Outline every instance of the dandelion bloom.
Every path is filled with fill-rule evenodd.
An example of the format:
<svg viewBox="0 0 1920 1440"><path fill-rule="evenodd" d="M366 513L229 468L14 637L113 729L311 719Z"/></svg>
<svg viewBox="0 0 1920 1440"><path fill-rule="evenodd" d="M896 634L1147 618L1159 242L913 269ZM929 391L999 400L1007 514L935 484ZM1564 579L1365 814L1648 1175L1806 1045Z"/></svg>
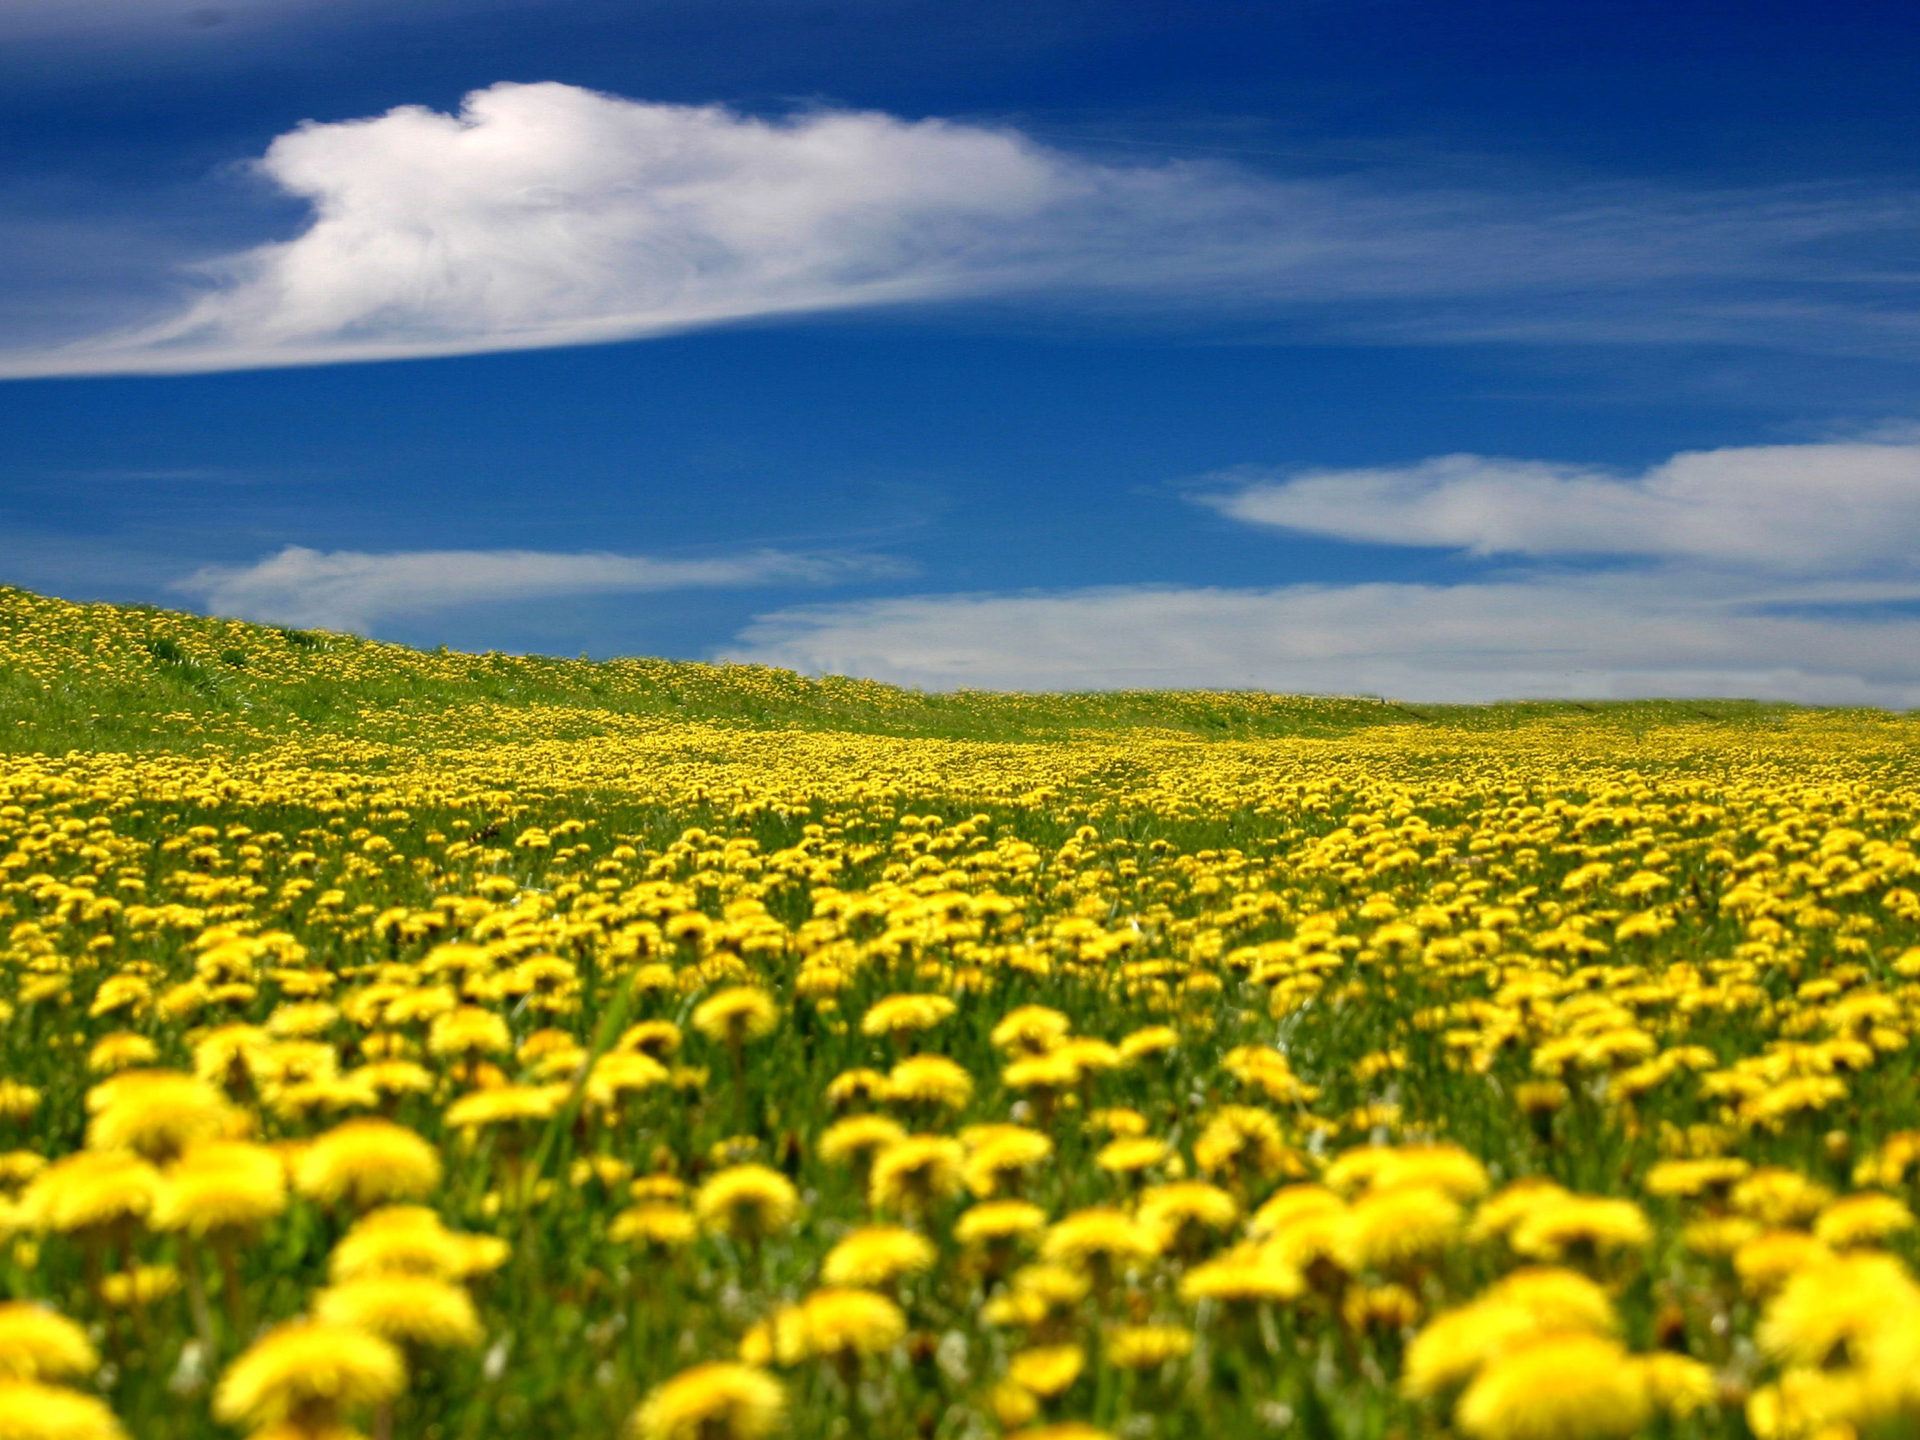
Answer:
<svg viewBox="0 0 1920 1440"><path fill-rule="evenodd" d="M854 1116L838 1121L822 1134L817 1146L819 1157L830 1164L866 1164L880 1151L906 1137L905 1127L891 1117L875 1114Z"/></svg>
<svg viewBox="0 0 1920 1440"><path fill-rule="evenodd" d="M1104 1352L1107 1362L1121 1369L1143 1370L1155 1368L1190 1354L1196 1341L1192 1332L1180 1326L1164 1325L1119 1327L1108 1335Z"/></svg>
<svg viewBox="0 0 1920 1440"><path fill-rule="evenodd" d="M873 1286L884 1285L904 1274L921 1272L932 1268L937 1252L931 1242L916 1232L897 1226L871 1226L857 1229L838 1242L825 1258L821 1271L822 1279L832 1285Z"/></svg>
<svg viewBox="0 0 1920 1440"><path fill-rule="evenodd" d="M40 1305L28 1302L0 1303L0 1381L67 1380L88 1375L98 1368L99 1358L78 1324Z"/></svg>
<svg viewBox="0 0 1920 1440"><path fill-rule="evenodd" d="M60 1232L90 1230L122 1222L143 1220L150 1211L162 1180L157 1170L142 1159L124 1151L82 1151L61 1160L40 1173L28 1187L21 1201L24 1215L39 1227Z"/></svg>
<svg viewBox="0 0 1920 1440"><path fill-rule="evenodd" d="M441 1159L432 1145L413 1131L382 1119L365 1118L347 1121L315 1139L297 1159L292 1173L298 1191L328 1204L344 1203L359 1206L424 1197L437 1187L441 1178Z"/></svg>
<svg viewBox="0 0 1920 1440"><path fill-rule="evenodd" d="M1099 1206L1074 1212L1052 1226L1041 1245L1044 1259L1076 1266L1120 1266L1153 1258L1160 1252L1160 1238L1153 1230L1122 1211Z"/></svg>
<svg viewBox="0 0 1920 1440"><path fill-rule="evenodd" d="M125 1440L125 1432L110 1408L97 1397L28 1381L0 1380L0 1440Z"/></svg>
<svg viewBox="0 0 1920 1440"><path fill-rule="evenodd" d="M1821 1212L1814 1225L1814 1236L1835 1250L1875 1244L1915 1226L1915 1217L1905 1204L1893 1196L1876 1192L1864 1192L1837 1199Z"/></svg>
<svg viewBox="0 0 1920 1440"><path fill-rule="evenodd" d="M198 1234L256 1224L280 1213L286 1207L286 1170L279 1156L265 1146L235 1141L196 1144L166 1171L153 1211L153 1224L157 1229L184 1230Z"/></svg>
<svg viewBox="0 0 1920 1440"><path fill-rule="evenodd" d="M640 1244L662 1249L677 1248L691 1243L698 1235L698 1222L692 1213L676 1205L658 1202L649 1202L630 1206L613 1217L608 1228L608 1239L617 1244Z"/></svg>
<svg viewBox="0 0 1920 1440"><path fill-rule="evenodd" d="M694 1209L705 1228L742 1239L766 1237L788 1228L799 1209L799 1195L790 1181L777 1171L762 1165L745 1163L719 1171L702 1184L694 1199Z"/></svg>
<svg viewBox="0 0 1920 1440"><path fill-rule="evenodd" d="M703 1002L693 1011L692 1020L693 1026L711 1041L734 1046L771 1034L778 1024L778 1010L772 997L766 991L754 986L734 986L722 991Z"/></svg>
<svg viewBox="0 0 1920 1440"><path fill-rule="evenodd" d="M957 1005L948 996L928 994L897 994L882 998L870 1006L861 1019L861 1033L871 1037L890 1037L896 1040L936 1026L956 1013Z"/></svg>
<svg viewBox="0 0 1920 1440"><path fill-rule="evenodd" d="M1048 1159L1054 1152L1054 1143L1047 1135L1019 1126L992 1126L989 1133L971 1146L963 1168L963 1178L968 1189L982 1199L1016 1187L1025 1170Z"/></svg>
<svg viewBox="0 0 1920 1440"><path fill-rule="evenodd" d="M1181 1181L1150 1187L1141 1196L1137 1211L1138 1220L1155 1233L1163 1247L1178 1245L1188 1248L1212 1235L1226 1233L1240 1216L1238 1203L1224 1191L1206 1182Z"/></svg>
<svg viewBox="0 0 1920 1440"><path fill-rule="evenodd" d="M1442 1189L1421 1185L1366 1194L1351 1209L1352 1236L1357 1257L1363 1266L1383 1269L1442 1254L1459 1230L1463 1219L1459 1205Z"/></svg>
<svg viewBox="0 0 1920 1440"><path fill-rule="evenodd" d="M400 1354L388 1341L360 1329L322 1323L300 1321L281 1325L262 1337L227 1367L214 1393L213 1410L217 1419L258 1429L294 1421L309 1430L322 1430L339 1423L344 1412L389 1401L402 1390L406 1378Z"/></svg>
<svg viewBox="0 0 1920 1440"><path fill-rule="evenodd" d="M687 1369L653 1390L635 1413L630 1426L640 1440L758 1440L774 1431L785 1411L785 1391L777 1380L755 1366L732 1362L710 1362Z"/></svg>
<svg viewBox="0 0 1920 1440"><path fill-rule="evenodd" d="M906 1316L892 1300L871 1291L854 1288L831 1288L815 1291L803 1300L800 1308L807 1348L816 1355L831 1356L842 1354L877 1354L890 1349L906 1335Z"/></svg>
<svg viewBox="0 0 1920 1440"><path fill-rule="evenodd" d="M461 1097L448 1106L443 1116L444 1122L451 1127L469 1129L521 1123L539 1124L556 1116L570 1088L563 1084L551 1085L501 1085L474 1091Z"/></svg>
<svg viewBox="0 0 1920 1440"><path fill-rule="evenodd" d="M191 1074L165 1070L133 1070L116 1075L89 1090L86 1103L92 1115L87 1132L88 1147L100 1150L127 1149L151 1160L167 1160L194 1141L228 1134L237 1117L232 1107L213 1085Z"/></svg>
<svg viewBox="0 0 1920 1440"><path fill-rule="evenodd" d="M1920 1288L1894 1257L1871 1252L1831 1258L1804 1266L1792 1275L1767 1307L1755 1335L1762 1349L1789 1362L1814 1367L1828 1366L1841 1357L1859 1356L1895 1326L1920 1323Z"/></svg>
<svg viewBox="0 0 1920 1440"><path fill-rule="evenodd" d="M1086 1353L1077 1343L1024 1349L1011 1357L1008 1368L1008 1380L1041 1399L1051 1399L1063 1393L1073 1385L1085 1367Z"/></svg>
<svg viewBox="0 0 1920 1440"><path fill-rule="evenodd" d="M334 1248L329 1260L329 1277L336 1283L371 1274L415 1274L460 1281L499 1268L509 1252L506 1242L494 1236L472 1235L447 1230L436 1212L424 1206L394 1205L373 1210L356 1221Z"/></svg>
<svg viewBox="0 0 1920 1440"><path fill-rule="evenodd" d="M1459 1429L1479 1440L1608 1440L1635 1435L1647 1421L1652 1406L1644 1373L1629 1362L1619 1342L1592 1335L1562 1335L1545 1338L1499 1357L1487 1365L1462 1395L1455 1412Z"/></svg>
<svg viewBox="0 0 1920 1440"><path fill-rule="evenodd" d="M1190 1304L1212 1299L1233 1304L1277 1303L1298 1298L1305 1290L1305 1282L1300 1272L1271 1254L1265 1247L1241 1247L1190 1269L1181 1279L1178 1291L1182 1300Z"/></svg>
<svg viewBox="0 0 1920 1440"><path fill-rule="evenodd" d="M936 1135L911 1135L882 1151L873 1164L869 1189L875 1206L900 1210L916 1210L957 1193L961 1183L964 1149L959 1141Z"/></svg>
<svg viewBox="0 0 1920 1440"><path fill-rule="evenodd" d="M1070 1032L1071 1024L1067 1017L1057 1010L1038 1005L1025 1005L1007 1013L991 1032L990 1041L997 1049L1030 1055L1042 1054L1055 1048Z"/></svg>
<svg viewBox="0 0 1920 1440"><path fill-rule="evenodd" d="M900 1062L888 1073L886 1098L896 1103L919 1104L958 1110L964 1108L972 1096L975 1081L966 1069L944 1056L922 1054Z"/></svg>
<svg viewBox="0 0 1920 1440"><path fill-rule="evenodd" d="M1008 1199L984 1201L966 1210L953 1225L953 1237L964 1245L990 1244L1037 1233L1046 1226L1046 1211L1027 1201Z"/></svg>
<svg viewBox="0 0 1920 1440"><path fill-rule="evenodd" d="M464 1288L427 1275L393 1273L364 1275L321 1291L314 1301L314 1315L318 1322L366 1331L395 1343L443 1348L468 1347L479 1343L483 1333L473 1303Z"/></svg>
<svg viewBox="0 0 1920 1440"><path fill-rule="evenodd" d="M1652 1241L1652 1230L1643 1212L1632 1201L1575 1195L1531 1209L1509 1235L1509 1242L1516 1253L1541 1260L1558 1260L1573 1251L1602 1255L1617 1251L1645 1249Z"/></svg>

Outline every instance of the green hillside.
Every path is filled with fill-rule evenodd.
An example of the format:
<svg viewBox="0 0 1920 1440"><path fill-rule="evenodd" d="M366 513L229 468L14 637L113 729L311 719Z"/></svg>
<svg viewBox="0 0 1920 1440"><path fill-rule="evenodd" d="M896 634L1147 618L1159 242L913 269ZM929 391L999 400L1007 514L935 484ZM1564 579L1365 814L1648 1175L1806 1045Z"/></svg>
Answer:
<svg viewBox="0 0 1920 1440"><path fill-rule="evenodd" d="M1497 728L1574 718L1637 731L1664 725L1763 725L1776 723L1798 707L1737 701L1525 702L1483 706L1410 705L1367 697L1286 696L1247 691L1123 691L1051 694L931 693L846 677L812 678L768 667L641 659L601 661L421 650L342 634L265 626L140 606L72 603L0 586L0 747L11 750L168 749L216 736L229 745L317 728L378 738L425 713L480 702L506 710L540 703L622 715L667 715L765 728L824 729L908 737L1042 739L1089 731L1155 731L1215 738L1338 736L1385 725Z"/></svg>

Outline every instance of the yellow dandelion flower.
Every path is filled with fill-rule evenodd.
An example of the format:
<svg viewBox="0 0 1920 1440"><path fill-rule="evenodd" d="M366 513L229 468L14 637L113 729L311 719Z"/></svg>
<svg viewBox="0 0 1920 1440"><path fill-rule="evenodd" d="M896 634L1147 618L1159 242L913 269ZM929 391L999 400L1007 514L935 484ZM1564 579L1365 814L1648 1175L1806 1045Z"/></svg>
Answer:
<svg viewBox="0 0 1920 1440"><path fill-rule="evenodd" d="M109 1407L96 1397L61 1388L25 1381L0 1381L0 1440L125 1440L125 1431Z"/></svg>
<svg viewBox="0 0 1920 1440"><path fill-rule="evenodd" d="M817 1148L820 1158L830 1164L868 1165L876 1154L905 1137L905 1127L891 1117L875 1114L848 1117L833 1124L821 1135Z"/></svg>
<svg viewBox="0 0 1920 1440"><path fill-rule="evenodd" d="M1508 1236L1514 1252L1535 1259L1555 1261L1572 1254L1603 1256L1622 1251L1642 1250L1652 1242L1652 1230L1643 1212L1632 1201L1584 1196L1573 1196L1531 1209Z"/></svg>
<svg viewBox="0 0 1920 1440"><path fill-rule="evenodd" d="M1036 1055L1052 1050L1070 1033L1071 1023L1062 1012L1038 1005L1026 1005L1009 1012L997 1023L989 1038L995 1048L1003 1051Z"/></svg>
<svg viewBox="0 0 1920 1440"><path fill-rule="evenodd" d="M1096 1154L1096 1163L1103 1169L1122 1175L1133 1174L1148 1169L1165 1161L1172 1152L1166 1142L1156 1137L1125 1137L1111 1141Z"/></svg>
<svg viewBox="0 0 1920 1440"><path fill-rule="evenodd" d="M1228 1176L1237 1180L1304 1174L1306 1167L1303 1159L1287 1143L1278 1119L1268 1111L1248 1106L1226 1106L1212 1114L1194 1145L1194 1159L1202 1173Z"/></svg>
<svg viewBox="0 0 1920 1440"><path fill-rule="evenodd" d="M954 1222L953 1235L961 1244L970 1246L999 1243L1039 1233L1046 1226L1046 1212L1036 1205L1022 1200L1008 1199L984 1201L969 1208Z"/></svg>
<svg viewBox="0 0 1920 1440"><path fill-rule="evenodd" d="M295 1419L311 1431L337 1424L346 1412L388 1401L398 1394L406 1383L401 1355L388 1341L359 1329L313 1322L291 1322L271 1330L227 1367L214 1393L213 1412L222 1421L262 1428Z"/></svg>
<svg viewBox="0 0 1920 1440"><path fill-rule="evenodd" d="M1206 1182L1184 1181L1152 1186L1142 1193L1136 1210L1137 1220L1154 1232L1163 1248L1190 1250L1210 1237L1228 1232L1239 1218L1239 1205L1228 1193Z"/></svg>
<svg viewBox="0 0 1920 1440"><path fill-rule="evenodd" d="M88 1147L101 1150L126 1149L158 1162L169 1159L194 1141L229 1135L239 1116L213 1085L193 1075L165 1070L134 1070L117 1075L88 1091L87 1106L92 1115L87 1132Z"/></svg>
<svg viewBox="0 0 1920 1440"><path fill-rule="evenodd" d="M546 1122L557 1114L571 1087L563 1083L546 1085L500 1085L467 1093L449 1105L443 1115L444 1123L451 1127L474 1130L489 1126L530 1125Z"/></svg>
<svg viewBox="0 0 1920 1440"><path fill-rule="evenodd" d="M766 991L754 986L734 986L721 991L700 1004L693 1012L692 1023L701 1034L713 1042L734 1046L771 1034L778 1024L779 1012L774 1000Z"/></svg>
<svg viewBox="0 0 1920 1440"><path fill-rule="evenodd" d="M698 1221L691 1212L675 1205L658 1202L647 1202L628 1207L613 1217L608 1226L608 1238L616 1244L640 1244L662 1249L678 1248L691 1243L698 1236Z"/></svg>
<svg viewBox="0 0 1920 1440"><path fill-rule="evenodd" d="M1766 1308L1755 1334L1763 1350L1792 1363L1818 1368L1861 1355L1894 1324L1920 1316L1920 1289L1894 1257L1872 1252L1833 1257L1804 1266L1790 1276Z"/></svg>
<svg viewBox="0 0 1920 1440"><path fill-rule="evenodd" d="M303 1194L326 1203L365 1207L389 1201L417 1199L429 1194L441 1181L441 1162L435 1147L413 1131L385 1120L366 1118L347 1121L316 1138L298 1157L292 1170L295 1187Z"/></svg>
<svg viewBox="0 0 1920 1440"><path fill-rule="evenodd" d="M146 1036L130 1033L117 1033L100 1038L88 1053L87 1068L95 1074L113 1074L133 1067L151 1065L159 1056L158 1048Z"/></svg>
<svg viewBox="0 0 1920 1440"><path fill-rule="evenodd" d="M1168 1026L1161 1025L1142 1028L1122 1038L1118 1047L1123 1058L1130 1063L1165 1056L1178 1047L1179 1041L1178 1032Z"/></svg>
<svg viewBox="0 0 1920 1440"><path fill-rule="evenodd" d="M962 1066L944 1056L920 1055L902 1061L894 1066L887 1076L886 1099L898 1103L927 1105L956 1110L963 1109L971 1098L974 1087L973 1077Z"/></svg>
<svg viewBox="0 0 1920 1440"><path fill-rule="evenodd" d="M836 1109L845 1109L858 1105L872 1105L885 1100L888 1094L888 1079L883 1072L863 1067L844 1071L827 1084L825 1095L828 1102Z"/></svg>
<svg viewBox="0 0 1920 1440"><path fill-rule="evenodd" d="M1611 1440L1634 1435L1646 1422L1652 1406L1644 1373L1630 1363L1618 1342L1589 1334L1548 1337L1490 1360L1461 1397L1454 1414L1461 1430L1479 1440Z"/></svg>
<svg viewBox="0 0 1920 1440"><path fill-rule="evenodd" d="M483 1333L472 1301L464 1288L430 1276L415 1274L367 1274L324 1289L316 1296L313 1313L317 1322L369 1332L397 1344L442 1348L468 1347L479 1343Z"/></svg>
<svg viewBox="0 0 1920 1440"><path fill-rule="evenodd" d="M1719 1387L1712 1368L1687 1356L1670 1352L1657 1352L1636 1359L1649 1399L1655 1408L1665 1413L1684 1418L1716 1404L1719 1397Z"/></svg>
<svg viewBox="0 0 1920 1440"><path fill-rule="evenodd" d="M733 1362L708 1362L682 1372L652 1391L633 1416L630 1427L640 1440L757 1440L773 1432L785 1412L785 1391L778 1381L757 1367Z"/></svg>
<svg viewBox="0 0 1920 1440"><path fill-rule="evenodd" d="M759 1239L788 1229L799 1209L799 1195L790 1181L781 1173L763 1165L745 1164L718 1171L702 1184L694 1198L694 1210L705 1229L740 1239Z"/></svg>
<svg viewBox="0 0 1920 1440"><path fill-rule="evenodd" d="M0 1303L0 1381L69 1380L91 1375L99 1366L99 1358L79 1325L41 1305L25 1302Z"/></svg>
<svg viewBox="0 0 1920 1440"><path fill-rule="evenodd" d="M1018 1352L1009 1359L1007 1377L1010 1382L1042 1399L1052 1399L1070 1389L1085 1368L1086 1354L1083 1348L1075 1343L1026 1349Z"/></svg>
<svg viewBox="0 0 1920 1440"><path fill-rule="evenodd" d="M839 1286L884 1286L902 1275L930 1270L938 1254L931 1242L917 1233L899 1226L871 1226L857 1229L838 1242L823 1261L821 1275L827 1284Z"/></svg>
<svg viewBox="0 0 1920 1440"><path fill-rule="evenodd" d="M964 1149L961 1142L941 1135L910 1135L881 1152L873 1163L869 1185L871 1202L878 1208L915 1213L957 1193L961 1186Z"/></svg>
<svg viewBox="0 0 1920 1440"><path fill-rule="evenodd" d="M1053 1225L1042 1240L1041 1253L1046 1260L1075 1267L1110 1271L1155 1258L1161 1251L1160 1237L1151 1229L1119 1209L1096 1207L1074 1212Z"/></svg>
<svg viewBox="0 0 1920 1440"><path fill-rule="evenodd" d="M506 1020L494 1012L475 1006L461 1006L435 1017L429 1029L427 1043L429 1054L442 1057L472 1059L484 1055L502 1055L512 1051L512 1038Z"/></svg>
<svg viewBox="0 0 1920 1440"><path fill-rule="evenodd" d="M287 1204L286 1169L279 1155L267 1147L239 1141L215 1141L194 1145L164 1173L151 1218L156 1229L185 1230L195 1234L256 1224L282 1212Z"/></svg>
<svg viewBox="0 0 1920 1440"><path fill-rule="evenodd" d="M180 1289L180 1275L173 1265L136 1265L132 1270L119 1272L104 1278L100 1286L102 1298L110 1305L122 1309L148 1306L170 1297Z"/></svg>
<svg viewBox="0 0 1920 1440"><path fill-rule="evenodd" d="M1261 1205L1249 1221L1249 1232L1257 1238L1278 1233L1309 1217L1328 1214L1343 1214L1347 1207L1340 1197L1323 1186L1312 1184L1299 1184L1282 1188Z"/></svg>
<svg viewBox="0 0 1920 1440"><path fill-rule="evenodd" d="M802 1301L800 1308L806 1346L812 1354L829 1357L844 1354L872 1355L892 1349L906 1334L906 1316L893 1301L874 1292L855 1288L828 1288L813 1292Z"/></svg>
<svg viewBox="0 0 1920 1440"><path fill-rule="evenodd" d="M1188 1303L1214 1300L1232 1304L1280 1303L1298 1298L1306 1289L1302 1274L1262 1247L1239 1247L1187 1271L1180 1280L1179 1295Z"/></svg>
<svg viewBox="0 0 1920 1440"><path fill-rule="evenodd" d="M31 1181L20 1202L25 1217L37 1227L62 1232L90 1230L122 1222L143 1220L150 1211L161 1184L160 1172L139 1157L124 1151L83 1151L56 1162Z"/></svg>
<svg viewBox="0 0 1920 1440"><path fill-rule="evenodd" d="M329 1276L336 1284L367 1275L397 1273L427 1275L454 1281L496 1270L509 1253L506 1243L496 1237L464 1234L447 1230L438 1214L425 1206L394 1205L373 1210L356 1220L334 1248L329 1260Z"/></svg>
<svg viewBox="0 0 1920 1440"><path fill-rule="evenodd" d="M1195 1343L1194 1333L1182 1327L1170 1325L1121 1326L1108 1334L1104 1354L1106 1361L1119 1369L1145 1370L1157 1368L1191 1353Z"/></svg>
<svg viewBox="0 0 1920 1440"><path fill-rule="evenodd" d="M889 1037L899 1040L942 1023L956 1012L956 1003L946 996L929 994L895 994L873 1002L861 1019L861 1034L873 1037Z"/></svg>
<svg viewBox="0 0 1920 1440"><path fill-rule="evenodd" d="M1464 1218L1460 1207L1445 1191L1426 1185L1369 1192L1353 1205L1349 1215L1351 1242L1360 1265L1373 1268L1386 1269L1442 1254L1460 1230Z"/></svg>
<svg viewBox="0 0 1920 1440"><path fill-rule="evenodd" d="M1692 1197L1725 1193L1751 1170L1749 1162L1733 1157L1709 1157L1661 1161L1650 1168L1645 1179L1645 1189L1650 1195Z"/></svg>
<svg viewBox="0 0 1920 1440"><path fill-rule="evenodd" d="M1914 1228L1916 1218L1905 1204L1893 1196L1874 1192L1863 1192L1844 1197L1829 1204L1818 1216L1813 1231L1816 1238L1837 1250L1877 1244L1900 1232Z"/></svg>
<svg viewBox="0 0 1920 1440"><path fill-rule="evenodd" d="M965 1185L978 1197L985 1198L1016 1188L1027 1170L1051 1157L1055 1148L1050 1137L1022 1126L992 1126L992 1132L970 1147L963 1168Z"/></svg>
<svg viewBox="0 0 1920 1440"><path fill-rule="evenodd" d="M1832 1259L1832 1250L1824 1243L1806 1232L1787 1230L1766 1233L1744 1243L1734 1252L1734 1269L1749 1293L1765 1293L1775 1289L1800 1270Z"/></svg>
<svg viewBox="0 0 1920 1440"><path fill-rule="evenodd" d="M1730 1199L1734 1210L1772 1228L1787 1228L1810 1222L1832 1199L1832 1191L1796 1171L1783 1167L1766 1167L1755 1171L1734 1186Z"/></svg>

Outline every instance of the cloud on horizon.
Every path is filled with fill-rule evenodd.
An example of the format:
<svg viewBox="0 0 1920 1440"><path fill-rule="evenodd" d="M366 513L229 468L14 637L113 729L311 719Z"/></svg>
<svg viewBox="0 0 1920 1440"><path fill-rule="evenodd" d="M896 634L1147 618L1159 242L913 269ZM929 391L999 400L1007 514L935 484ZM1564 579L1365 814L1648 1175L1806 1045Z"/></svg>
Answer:
<svg viewBox="0 0 1920 1440"><path fill-rule="evenodd" d="M713 558L669 559L601 553L576 554L515 550L393 552L381 554L289 547L250 566L207 566L170 587L201 602L209 612L254 621L365 633L380 621L486 602L508 602L596 594L632 594L690 589L745 588L785 584L826 584L900 572L899 563L880 557L809 554L766 549Z"/></svg>
<svg viewBox="0 0 1920 1440"><path fill-rule="evenodd" d="M1473 556L1522 555L1537 563L1453 585L1384 582L1243 588L1124 586L1045 593L921 596L791 607L760 617L724 656L816 672L844 672L934 689L1204 687L1385 695L1407 700L1472 701L1527 697L1734 696L1910 708L1920 702L1920 444L1838 443L1683 452L1633 478L1549 463L1450 455L1399 468L1308 472L1282 480L1242 474L1234 487L1199 497L1234 519L1352 541L1454 549ZM1591 569L1593 556L1613 557L1612 567Z"/></svg>
<svg viewBox="0 0 1920 1440"><path fill-rule="evenodd" d="M751 319L972 298L1241 324L1253 315L1375 343L1563 339L1756 343L1920 356L1920 316L1887 302L1885 276L1862 256L1920 230L1920 198L1843 186L1690 194L1621 185L1560 185L1528 196L1352 178L1285 179L1210 161L1110 165L1045 146L1007 127L826 109L768 121L725 108L641 102L553 82L498 84L469 94L457 115L409 105L363 120L306 124L277 138L254 168L269 185L311 207L302 233L198 266L197 293L165 319L121 331L0 354L0 376L182 372L458 354L615 341Z"/></svg>
<svg viewBox="0 0 1920 1440"><path fill-rule="evenodd" d="M1681 453L1632 477L1596 468L1458 454L1403 467L1307 471L1277 479L1243 471L1205 501L1237 521L1363 543L1454 548L1476 555L1681 557L1717 565L1805 572L1888 564L1911 565L1920 531L1920 443L1837 443L1738 447Z"/></svg>

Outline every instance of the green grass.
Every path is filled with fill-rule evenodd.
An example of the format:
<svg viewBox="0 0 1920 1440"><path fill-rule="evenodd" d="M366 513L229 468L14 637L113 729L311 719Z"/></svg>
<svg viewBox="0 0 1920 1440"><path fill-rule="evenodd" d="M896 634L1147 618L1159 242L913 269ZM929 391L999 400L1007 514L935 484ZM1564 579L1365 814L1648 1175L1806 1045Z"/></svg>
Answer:
<svg viewBox="0 0 1920 1440"><path fill-rule="evenodd" d="M1488 705L1417 705L1361 696L1289 696L1250 691L1119 691L1060 693L926 692L844 677L813 678L765 667L644 659L604 661L417 650L347 635L256 625L140 606L75 605L0 586L0 750L57 753L72 749L146 752L191 747L212 738L242 747L313 728L369 738L398 737L403 719L475 704L512 710L545 705L613 715L705 720L755 728L788 728L896 736L1041 741L1094 732L1148 731L1212 739L1342 736L1377 727L1410 725L1472 731L1569 722L1600 724L1630 734L1664 726L1774 726L1793 715L1862 718L1887 712L1821 712L1780 704L1728 700L1522 701Z"/></svg>

